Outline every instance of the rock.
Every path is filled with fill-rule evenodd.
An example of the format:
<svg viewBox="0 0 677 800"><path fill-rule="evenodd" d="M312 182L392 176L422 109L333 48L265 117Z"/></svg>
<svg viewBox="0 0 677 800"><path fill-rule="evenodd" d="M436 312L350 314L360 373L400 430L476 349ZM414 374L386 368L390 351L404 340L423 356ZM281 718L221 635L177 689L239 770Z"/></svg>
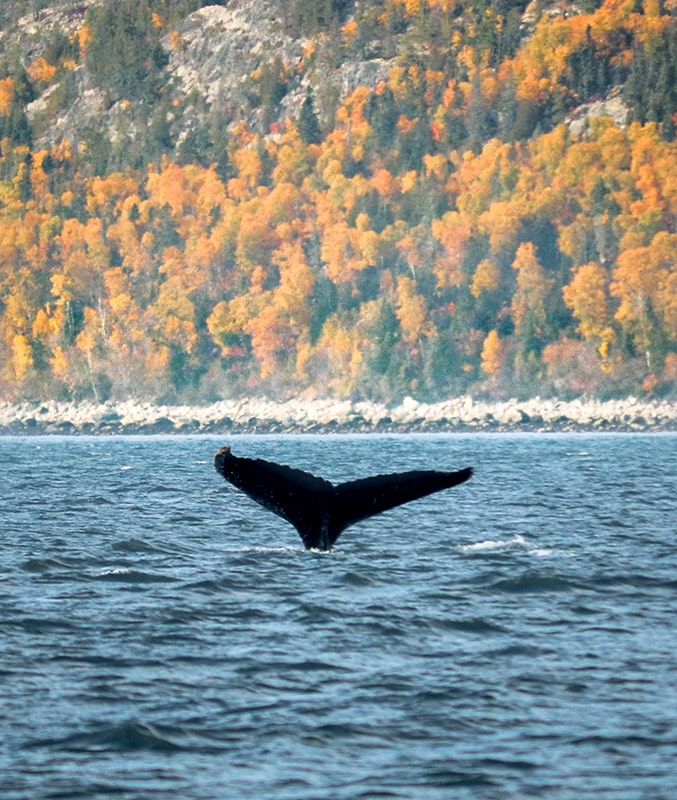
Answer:
<svg viewBox="0 0 677 800"><path fill-rule="evenodd" d="M175 432L175 424L169 417L161 416L154 421L142 426L144 432L156 434L170 434Z"/></svg>
<svg viewBox="0 0 677 800"><path fill-rule="evenodd" d="M412 398L406 398L400 405L389 408L375 403L317 400L311 402L293 401L278 403L266 400L229 401L202 408L161 406L130 401L100 405L93 403L0 404L0 430L6 433L21 434L90 432L98 434L139 433L189 433L276 432L396 432L419 431L438 432L466 430L612 430L646 431L677 429L677 403L662 401L660 405L649 401L571 402L530 400L526 402L509 401L497 403L477 402L464 398L433 404L420 403Z"/></svg>
<svg viewBox="0 0 677 800"><path fill-rule="evenodd" d="M501 423L505 425L522 425L529 422L530 418L520 407L509 406L501 411L494 412L495 418Z"/></svg>
<svg viewBox="0 0 677 800"><path fill-rule="evenodd" d="M587 103L578 107L575 112L568 120L569 130L576 135L580 135L584 133L592 119L607 116L611 118L617 127L626 127L631 111L618 94L614 94L605 99Z"/></svg>

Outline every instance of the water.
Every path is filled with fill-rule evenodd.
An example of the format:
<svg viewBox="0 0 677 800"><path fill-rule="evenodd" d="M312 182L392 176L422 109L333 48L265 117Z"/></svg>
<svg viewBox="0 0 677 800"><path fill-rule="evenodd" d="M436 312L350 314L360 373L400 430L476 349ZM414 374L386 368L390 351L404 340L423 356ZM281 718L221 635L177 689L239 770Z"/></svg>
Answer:
<svg viewBox="0 0 677 800"><path fill-rule="evenodd" d="M670 800L677 795L677 666L675 626L677 607L677 435L504 435L361 437L233 437L234 453L287 462L336 480L419 467L457 468L472 463L478 471L469 483L363 523L345 532L334 552L305 552L294 530L232 489L212 470L212 455L222 438L1 438L0 548L0 796L5 800L53 798L339 800L346 798L596 798Z"/></svg>

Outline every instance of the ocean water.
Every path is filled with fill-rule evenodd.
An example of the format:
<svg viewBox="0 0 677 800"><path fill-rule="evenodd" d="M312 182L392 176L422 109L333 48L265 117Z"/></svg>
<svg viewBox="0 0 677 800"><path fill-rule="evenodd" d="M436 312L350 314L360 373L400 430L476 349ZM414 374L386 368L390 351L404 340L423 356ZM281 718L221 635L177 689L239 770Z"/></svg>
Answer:
<svg viewBox="0 0 677 800"><path fill-rule="evenodd" d="M677 435L482 435L438 436L241 436L228 439L236 454L279 460L338 481L386 471L476 466L472 481L360 524L345 532L331 553L306 552L294 529L227 485L212 469L213 452L227 440L214 437L0 438L0 797L6 800L55 798L337 800L345 798L490 799L506 798L672 800L677 796Z"/></svg>

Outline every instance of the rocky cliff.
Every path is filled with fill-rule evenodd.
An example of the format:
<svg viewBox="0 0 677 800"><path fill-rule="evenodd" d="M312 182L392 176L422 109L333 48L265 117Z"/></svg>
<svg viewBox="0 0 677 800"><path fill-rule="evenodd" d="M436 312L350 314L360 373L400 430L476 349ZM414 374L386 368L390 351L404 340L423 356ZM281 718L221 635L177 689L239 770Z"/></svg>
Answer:
<svg viewBox="0 0 677 800"><path fill-rule="evenodd" d="M297 117L309 87L313 89L318 115L328 121L337 105L358 86L373 87L386 77L394 59L375 57L337 61L327 32L317 31L311 36L298 36L298 27L290 25L283 12L288 4L258 0L234 0L224 5L207 5L187 15L158 37L166 60L155 79L153 94L124 93L95 79L96 60L68 66L59 80L41 86L39 81L32 82L37 94L25 107L33 131L35 148L51 146L65 138L75 142L90 139L93 130L103 132L111 142L122 146L147 140L149 126L163 124L166 149L170 152L204 131L246 120L249 125L265 133L287 116ZM79 34L87 25L89 11L105 6L102 0L85 0L81 2L54 2L39 10L32 10L10 23L0 33L0 45L6 54L14 54L26 69L44 59L55 61L49 52L58 38L77 42Z"/></svg>

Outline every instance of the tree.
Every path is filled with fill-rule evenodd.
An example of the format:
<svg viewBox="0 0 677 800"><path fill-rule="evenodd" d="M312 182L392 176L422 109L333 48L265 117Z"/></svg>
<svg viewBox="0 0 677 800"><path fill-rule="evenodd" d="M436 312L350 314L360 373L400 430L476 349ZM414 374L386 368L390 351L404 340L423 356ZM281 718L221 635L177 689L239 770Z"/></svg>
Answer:
<svg viewBox="0 0 677 800"><path fill-rule="evenodd" d="M492 260L488 259L484 259L476 266L470 290L472 294L475 298L479 298L483 292L494 292L498 289L500 282L500 270Z"/></svg>
<svg viewBox="0 0 677 800"><path fill-rule="evenodd" d="M677 261L677 235L662 230L654 238L649 246L625 250L619 255L610 288L611 294L619 299L620 303L615 315L616 319L630 336L638 352L644 355L648 372L655 372L660 369L666 355L667 342L677 342L677 280L675 268Z"/></svg>
<svg viewBox="0 0 677 800"><path fill-rule="evenodd" d="M422 338L427 333L427 309L425 299L417 292L415 280L407 276L401 276L397 283L397 302L396 313L402 332L404 342L412 343Z"/></svg>
<svg viewBox="0 0 677 800"><path fill-rule="evenodd" d="M496 329L492 329L487 335L483 343L481 357L481 369L492 378L496 379L500 373L503 363L504 356L503 347L500 338Z"/></svg>
<svg viewBox="0 0 677 800"><path fill-rule="evenodd" d="M608 307L608 275L606 270L596 262L590 262L572 270L573 277L570 283L562 289L565 303L572 311L578 322L578 328L584 339L598 339L605 352L608 345L615 338L614 333L610 325L610 315Z"/></svg>
<svg viewBox="0 0 677 800"><path fill-rule="evenodd" d="M473 232L473 226L470 218L455 211L449 211L440 219L433 220L431 226L432 234L441 244L443 248L442 255L437 259L434 269L439 287L451 287L465 284L467 280L463 267L466 251Z"/></svg>
<svg viewBox="0 0 677 800"><path fill-rule="evenodd" d="M542 343L546 340L548 296L554 282L548 278L538 259L533 242L524 242L518 248L512 265L517 273L517 287L512 299L512 311L515 328L515 336L520 344L521 353L526 356L530 353L539 354Z"/></svg>
<svg viewBox="0 0 677 800"><path fill-rule="evenodd" d="M308 87L299 115L298 127L301 138L305 144L319 144L322 140L322 133L318 119L315 111L312 91Z"/></svg>

